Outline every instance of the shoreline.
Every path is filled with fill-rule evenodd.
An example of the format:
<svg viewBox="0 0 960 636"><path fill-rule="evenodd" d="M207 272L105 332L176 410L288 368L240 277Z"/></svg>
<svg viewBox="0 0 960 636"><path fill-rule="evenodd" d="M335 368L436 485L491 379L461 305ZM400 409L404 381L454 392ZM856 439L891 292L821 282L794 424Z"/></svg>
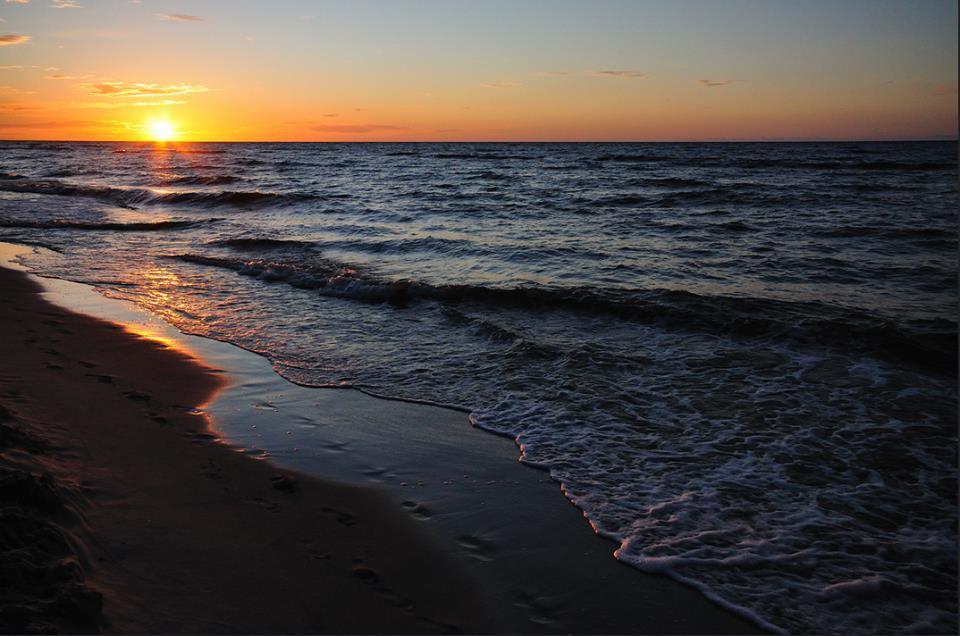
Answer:
<svg viewBox="0 0 960 636"><path fill-rule="evenodd" d="M410 402L381 399L354 390L327 391L294 385L276 375L264 358L228 344L181 334L164 323L168 339L155 328L138 329L149 338L166 342L168 347L197 349L202 362L227 369L230 382L205 409L215 432L230 444L255 457L269 457L269 464L230 450L232 454L275 473L288 470L373 489L390 512L404 511L440 555L458 568L478 596L471 603L498 617L498 623L477 619L466 631L654 633L756 633L762 630L686 586L664 576L646 574L617 561L611 554L617 545L595 535L581 514L563 495L548 473L518 463L515 442L471 426L464 412ZM103 316L104 306L127 304L102 297L87 286L46 278L43 283L57 303L102 318L127 323L137 318L133 315ZM276 441L285 439L279 422L310 418L319 412L325 446L311 456L302 449L277 447ZM276 428L269 451L260 432ZM341 624L334 631L364 631ZM470 479L458 479L469 465ZM214 440L204 439L202 445L219 446ZM404 631L399 623L385 631ZM355 431L350 438L339 438L347 431Z"/></svg>
<svg viewBox="0 0 960 636"><path fill-rule="evenodd" d="M0 357L0 397L4 442L2 449L4 516L21 521L5 537L4 565L21 580L3 592L3 631L57 630L125 633L246 632L400 632L495 631L481 598L451 557L436 549L415 524L373 490L320 480L254 460L214 440L205 419L189 412L208 401L224 383L210 368L163 343L142 338L117 326L57 307L40 298L41 288L24 274L0 266L0 322L5 336ZM27 562L16 561L9 548L32 549Z"/></svg>

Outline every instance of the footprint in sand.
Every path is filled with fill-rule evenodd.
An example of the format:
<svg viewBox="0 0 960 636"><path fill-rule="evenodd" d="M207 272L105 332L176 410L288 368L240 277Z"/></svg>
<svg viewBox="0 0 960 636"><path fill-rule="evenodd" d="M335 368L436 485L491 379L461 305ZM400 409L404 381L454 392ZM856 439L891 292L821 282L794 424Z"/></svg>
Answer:
<svg viewBox="0 0 960 636"><path fill-rule="evenodd" d="M328 507L321 508L321 510L324 514L333 518L340 524L349 527L357 524L357 518L351 514L342 512Z"/></svg>
<svg viewBox="0 0 960 636"><path fill-rule="evenodd" d="M543 625L548 625L554 623L557 618L557 607L544 598L534 594L524 593L520 593L517 597L513 604L514 606L528 611L528 619L532 622Z"/></svg>
<svg viewBox="0 0 960 636"><path fill-rule="evenodd" d="M205 476L211 479L218 479L222 478L222 467L221 467L212 461L208 460L201 468L202 471Z"/></svg>
<svg viewBox="0 0 960 636"><path fill-rule="evenodd" d="M273 488L282 492L292 493L298 490L299 484L295 477L287 475L278 475L271 478L271 483Z"/></svg>
<svg viewBox="0 0 960 636"><path fill-rule="evenodd" d="M353 567L353 573L362 582L369 585L373 585L379 582L379 575L373 570L365 566L358 565Z"/></svg>
<svg viewBox="0 0 960 636"><path fill-rule="evenodd" d="M281 505L271 502L259 497L255 497L250 499L251 502L268 510L268 511L278 513L281 509Z"/></svg>
<svg viewBox="0 0 960 636"><path fill-rule="evenodd" d="M413 516L419 519L424 520L428 519L432 517L432 512L426 507L421 504L408 500L406 500L401 503L402 507Z"/></svg>
<svg viewBox="0 0 960 636"><path fill-rule="evenodd" d="M457 542L461 547L465 548L469 556L476 559L487 562L494 560L497 550L496 544L484 538L473 535L463 535L457 538Z"/></svg>

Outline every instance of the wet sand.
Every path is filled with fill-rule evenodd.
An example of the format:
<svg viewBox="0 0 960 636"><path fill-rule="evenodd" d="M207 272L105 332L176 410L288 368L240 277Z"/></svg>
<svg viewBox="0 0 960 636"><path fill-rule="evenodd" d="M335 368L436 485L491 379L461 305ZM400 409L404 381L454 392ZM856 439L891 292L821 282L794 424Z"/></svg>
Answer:
<svg viewBox="0 0 960 636"><path fill-rule="evenodd" d="M3 517L0 598L0 631L102 631L123 633L328 632L394 632L497 631L481 595L452 558L431 544L414 522L373 490L312 479L250 458L213 439L205 418L190 411L208 401L224 383L217 373L164 344L139 337L115 325L63 310L41 299L39 286L20 273L0 268L0 501Z"/></svg>
<svg viewBox="0 0 960 636"><path fill-rule="evenodd" d="M756 633L758 628L667 577L643 574L613 559L615 544L598 537L546 473L520 464L514 442L471 428L465 414L448 409L376 399L353 390L311 389L290 384L271 371L268 361L230 345L184 335L82 285L44 280L49 298L149 336L133 340L151 354L165 353L178 369L144 375L141 364L124 354L91 371L79 362L94 362L86 352L69 353L80 374L45 367L37 386L91 378L101 392L111 387L124 406L137 412L142 426L158 425L173 455L191 454L187 462L169 457L138 461L152 490L127 504L132 488L119 488L121 466L105 460L97 497L86 494L78 507L88 522L69 526L84 551L105 541L140 542L132 558L140 563L131 594L131 566L109 560L84 562L87 586L103 592L107 631L335 631L339 632L464 630L536 633ZM199 509L217 538L179 531L181 565L150 546L193 515ZM129 332L46 305L42 311L90 321L67 329L86 335L105 328L100 348L131 348ZM65 356L64 335L42 314L20 326L61 342L32 347L41 364L49 361L51 346ZM136 383L185 372L193 378L165 393L155 386L135 390L147 400L124 395ZM233 586L231 606L211 614L206 593L225 584ZM117 539L105 539L88 510L107 504L114 517L102 516ZM201 483L205 494L173 504L154 505L177 491L172 482L189 494ZM246 516L291 520L247 532ZM284 473L297 480L293 492L275 489L271 480ZM184 594L180 579L192 579L191 568L199 568L204 579ZM118 452L121 456L152 453L149 441ZM329 611L313 612L327 589L333 590ZM250 584L243 585L232 564L249 566ZM279 583L266 583L271 571L281 578L283 594L268 595ZM112 438L112 422L92 433ZM5 372L1 372L0 399L6 401ZM236 509L241 512L244 532L237 534ZM205 362L185 361L185 350ZM250 459L266 452L270 462ZM358 593L351 602L334 599ZM220 440L246 451L229 450Z"/></svg>

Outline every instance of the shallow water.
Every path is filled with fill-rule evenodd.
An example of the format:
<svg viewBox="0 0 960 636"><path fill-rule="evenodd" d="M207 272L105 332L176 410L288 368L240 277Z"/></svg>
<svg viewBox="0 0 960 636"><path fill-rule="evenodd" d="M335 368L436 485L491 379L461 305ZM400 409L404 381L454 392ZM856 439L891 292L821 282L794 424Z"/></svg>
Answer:
<svg viewBox="0 0 960 636"><path fill-rule="evenodd" d="M956 451L957 167L956 144L202 144L162 147L136 144L0 143L0 238L45 245L60 254L36 253L26 262L41 273L97 284L107 294L136 301L186 331L225 340L267 355L280 375L308 385L355 385L373 393L462 406L478 426L516 437L526 461L547 467L598 531L621 542L618 557L645 570L669 573L777 628L805 632L952 631L956 626Z"/></svg>

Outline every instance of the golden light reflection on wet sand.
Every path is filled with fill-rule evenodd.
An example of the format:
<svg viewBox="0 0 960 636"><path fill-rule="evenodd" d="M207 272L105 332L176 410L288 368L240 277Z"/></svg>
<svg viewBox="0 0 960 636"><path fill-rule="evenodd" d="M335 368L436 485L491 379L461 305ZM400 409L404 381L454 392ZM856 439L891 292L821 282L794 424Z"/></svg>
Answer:
<svg viewBox="0 0 960 636"><path fill-rule="evenodd" d="M136 324L126 324L122 326L125 331L138 337L152 342L164 348L176 351L192 358L196 357L192 351L183 344L171 338L162 335L156 330L144 325Z"/></svg>

